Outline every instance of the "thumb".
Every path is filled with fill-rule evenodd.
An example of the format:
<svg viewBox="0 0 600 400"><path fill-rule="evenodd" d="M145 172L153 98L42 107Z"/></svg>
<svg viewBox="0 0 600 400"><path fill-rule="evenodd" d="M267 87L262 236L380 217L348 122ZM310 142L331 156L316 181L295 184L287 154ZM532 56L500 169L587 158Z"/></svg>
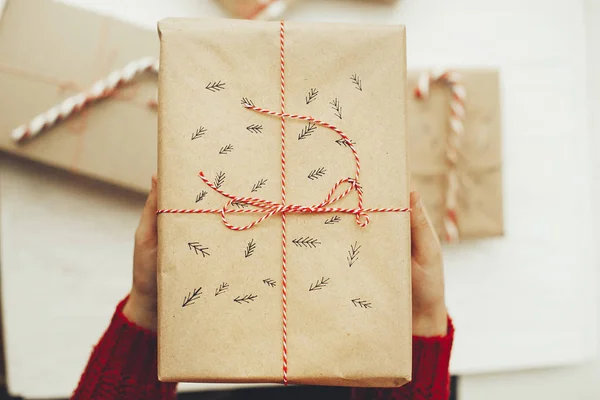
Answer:
<svg viewBox="0 0 600 400"><path fill-rule="evenodd" d="M152 187L145 204L136 234L136 239L142 243L155 243L157 234L157 218L156 214L157 208L157 180L154 175L152 178Z"/></svg>
<svg viewBox="0 0 600 400"><path fill-rule="evenodd" d="M412 255L420 264L425 265L438 259L441 254L441 246L437 235L424 207L423 202L420 196L417 192L411 192L410 196L411 214L411 227Z"/></svg>

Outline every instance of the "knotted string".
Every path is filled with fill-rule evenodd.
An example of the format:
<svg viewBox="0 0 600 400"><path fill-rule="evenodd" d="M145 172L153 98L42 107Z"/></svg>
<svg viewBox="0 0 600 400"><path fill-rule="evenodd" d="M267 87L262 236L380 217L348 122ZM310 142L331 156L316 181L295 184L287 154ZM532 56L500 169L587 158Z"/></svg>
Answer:
<svg viewBox="0 0 600 400"><path fill-rule="evenodd" d="M219 213L226 228L236 231L244 231L252 228L278 213L282 218L282 318L283 332L282 336L283 346L283 384L288 385L287 312L287 242L286 213L312 214L317 213L343 213L354 214L356 222L360 227L366 227L370 221L368 213L373 212L409 212L411 208L363 208L363 191L359 183L360 169L360 160L356 149L353 143L344 132L335 126L312 117L286 113L285 108L285 24L281 20L280 27L280 48L281 112L273 111L257 107L249 100L243 100L242 104L245 108L260 113L281 118L281 202L278 203L258 198L237 196L226 192L217 187L206 178L203 172L198 173L200 177L206 185L229 200L221 209L159 209L156 214L171 213L190 213L194 214L213 213ZM355 160L355 177L342 178L336 182L322 203L310 206L290 204L286 204L286 167L285 124L286 118L295 119L312 122L335 132L344 140L347 147L351 149ZM237 226L230 223L227 218L227 213L262 213L265 214L245 226ZM357 192L358 208L342 208L330 206L347 196L352 192ZM256 207L252 209L234 209L228 208L235 204L244 204ZM347 183L347 188L337 195L338 189Z"/></svg>

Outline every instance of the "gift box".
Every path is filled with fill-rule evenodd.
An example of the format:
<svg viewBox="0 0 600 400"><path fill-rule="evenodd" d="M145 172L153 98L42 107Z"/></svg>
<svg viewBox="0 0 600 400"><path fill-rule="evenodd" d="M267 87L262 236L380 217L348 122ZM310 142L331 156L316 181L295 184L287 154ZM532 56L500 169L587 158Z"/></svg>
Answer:
<svg viewBox="0 0 600 400"><path fill-rule="evenodd" d="M126 84L120 79L117 89L101 93L105 98L87 105L65 118L58 115L64 111L65 101L80 92L89 91L94 83L125 67L142 58L143 66L154 67L147 57L158 55L158 43L155 32L143 30L117 20L51 1L27 1L7 0L0 22L0 150L12 154L138 191L148 191L150 183L149 177L156 169L156 110L148 106L149 99L156 101L157 79L155 72L141 70ZM35 137L17 142L14 133L22 133L30 127L39 127L54 117L56 122Z"/></svg>
<svg viewBox="0 0 600 400"><path fill-rule="evenodd" d="M233 16L237 18L248 19L260 19L267 20L280 18L280 17L295 0L219 0L220 5Z"/></svg>
<svg viewBox="0 0 600 400"><path fill-rule="evenodd" d="M462 69L450 71L411 71L408 76L409 93L408 106L408 130L410 134L410 150L412 187L421 193L433 223L442 239L452 242L461 240L490 237L502 235L504 230L503 224L501 116L499 80L498 71L485 69L471 70Z"/></svg>
<svg viewBox="0 0 600 400"><path fill-rule="evenodd" d="M161 69L159 78L158 263L158 370L161 381L258 382L352 386L396 387L408 382L411 376L411 295L409 191L405 121L406 85L405 32L403 27L232 20L167 19L158 23L161 40Z"/></svg>

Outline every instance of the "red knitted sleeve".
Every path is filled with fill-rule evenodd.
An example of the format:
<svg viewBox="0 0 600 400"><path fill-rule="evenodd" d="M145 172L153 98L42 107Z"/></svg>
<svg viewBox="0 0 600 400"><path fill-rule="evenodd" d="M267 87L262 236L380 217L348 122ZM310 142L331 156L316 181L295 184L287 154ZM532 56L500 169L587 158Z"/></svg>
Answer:
<svg viewBox="0 0 600 400"><path fill-rule="evenodd" d="M171 400L176 398L176 385L171 383L162 383L157 380L157 339L155 333L145 330L128 320L124 315L122 311L127 298L118 305L109 327L93 351L86 368L73 395L71 400L117 400L134 399L157 400Z"/></svg>
<svg viewBox="0 0 600 400"><path fill-rule="evenodd" d="M443 337L413 337L413 363L412 382L399 388L388 389L352 388L351 400L448 400L450 391L449 363L454 334L453 322L448 318L448 334Z"/></svg>

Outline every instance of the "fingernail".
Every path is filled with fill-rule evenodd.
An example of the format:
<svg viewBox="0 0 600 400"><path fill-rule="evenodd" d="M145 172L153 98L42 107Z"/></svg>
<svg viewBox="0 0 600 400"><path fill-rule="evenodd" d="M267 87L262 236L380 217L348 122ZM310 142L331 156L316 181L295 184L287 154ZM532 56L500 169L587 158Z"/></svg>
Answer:
<svg viewBox="0 0 600 400"><path fill-rule="evenodd" d="M155 190L157 186L157 179L154 177L153 176L151 180L152 184L152 189Z"/></svg>

